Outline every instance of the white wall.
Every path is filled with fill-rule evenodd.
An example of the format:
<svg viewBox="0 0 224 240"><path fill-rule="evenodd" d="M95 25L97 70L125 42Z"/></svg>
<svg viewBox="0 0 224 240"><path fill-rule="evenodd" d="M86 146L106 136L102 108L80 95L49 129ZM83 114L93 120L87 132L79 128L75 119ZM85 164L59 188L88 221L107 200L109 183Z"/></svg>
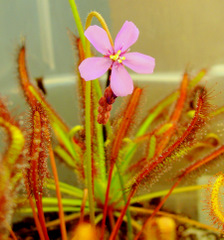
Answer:
<svg viewBox="0 0 224 240"><path fill-rule="evenodd" d="M27 60L32 77L44 76L73 73L74 69L74 56L67 32L67 28L77 33L76 30L74 21L68 0L0 0L0 76L1 88L3 88L16 84L16 58L19 46L21 42L21 38L25 36L27 49ZM102 13L105 17L106 21L110 23L110 18L108 1L102 0L76 0L83 23L90 10L96 10Z"/></svg>
<svg viewBox="0 0 224 240"><path fill-rule="evenodd" d="M137 0L109 0L110 2L112 27L114 36L125 20L133 21L138 27L140 31L139 41L134 45L133 50L142 52L156 57L156 72L178 71L177 70L183 71L188 66L192 69L198 69L202 67L210 67L217 64L224 64L224 16L223 12L224 8L224 1L216 0Z"/></svg>

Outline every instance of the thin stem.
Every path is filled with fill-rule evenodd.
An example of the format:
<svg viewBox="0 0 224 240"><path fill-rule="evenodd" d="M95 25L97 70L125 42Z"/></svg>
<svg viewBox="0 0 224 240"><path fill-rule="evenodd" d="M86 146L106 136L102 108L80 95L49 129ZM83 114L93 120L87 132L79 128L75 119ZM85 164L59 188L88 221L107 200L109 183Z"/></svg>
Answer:
<svg viewBox="0 0 224 240"><path fill-rule="evenodd" d="M99 159L100 177L102 178L102 182L106 180L106 171L104 161L105 163L104 145L103 138L101 137L103 133L102 126L97 123L96 122L96 126L95 126L97 134L96 133L97 139L97 147L99 155ZM96 17L104 29L107 33L109 39L110 39L112 45L113 47L113 42L108 28L106 23L102 16L97 12L93 11L87 17L85 29L87 29L90 25L93 18L94 17ZM101 94L101 89L98 81L94 81L93 84L93 91L94 89L98 97L101 97L102 93ZM86 58L91 57L90 43L86 38L85 47L85 56ZM87 81L86 85L89 84ZM87 99L84 100L87 102ZM96 114L97 114L96 110L95 113ZM90 191L89 194L90 196Z"/></svg>
<svg viewBox="0 0 224 240"><path fill-rule="evenodd" d="M59 181L57 171L55 160L53 152L51 145L49 147L49 153L51 165L54 178L55 182L56 189L56 193L58 201L59 215L60 222L61 234L62 240L67 240L66 226L65 225L64 214L62 202L60 189L59 185Z"/></svg>
<svg viewBox="0 0 224 240"><path fill-rule="evenodd" d="M113 47L113 42L110 32L106 23L102 16L97 12L95 11L91 11L93 12L89 13L88 17L87 17L85 29L87 29L90 25L93 17L96 17L100 23L103 28L106 32L108 36L110 42Z"/></svg>
<svg viewBox="0 0 224 240"><path fill-rule="evenodd" d="M42 196L38 190L36 186L37 186L36 179L36 173L35 169L37 169L36 163L34 161L33 168L34 166L33 179L33 193L35 198L38 215L38 218L44 235L45 239L45 240L49 240L49 238L46 226L45 218L43 210L42 201Z"/></svg>
<svg viewBox="0 0 224 240"><path fill-rule="evenodd" d="M129 240L132 239L132 234L133 234L131 222L131 215L129 210L129 206L127 209L126 215L127 219L127 225L128 233L127 235L129 236L127 236ZM125 192L124 184L123 179L120 173L119 167L116 161L116 167L120 182L122 193L124 204L124 206L127 202L127 200Z"/></svg>
<svg viewBox="0 0 224 240"><path fill-rule="evenodd" d="M114 240L116 237L118 233L120 227L123 220L124 216L125 215L130 203L131 198L133 197L137 189L138 188L132 188L132 189L128 197L127 203L126 204L122 210L120 215L112 232L110 236L109 240Z"/></svg>
<svg viewBox="0 0 224 240"><path fill-rule="evenodd" d="M131 219L131 223L134 228L139 231L141 231L139 230L143 227L138 223L139 222L134 220L134 219ZM120 216L120 212L114 212L114 214L113 212L114 216L119 217ZM124 216L123 221L126 222L127 222L127 218L128 217Z"/></svg>
<svg viewBox="0 0 224 240"><path fill-rule="evenodd" d="M95 219L94 200L94 189L93 184L93 182L94 184L92 168L93 170L92 161L92 144L91 137L92 139L91 132L91 82L87 80L85 90L85 126L86 146L86 171L87 185L89 202L90 216L90 221L93 226L95 225ZM88 40L86 40L85 45L82 46L86 46L85 51L86 49L86 57L91 57L90 44Z"/></svg>
<svg viewBox="0 0 224 240"><path fill-rule="evenodd" d="M108 215L111 229L113 229L115 225L115 220L113 215L113 211L112 207L108 207Z"/></svg>
<svg viewBox="0 0 224 240"><path fill-rule="evenodd" d="M14 232L11 227L8 223L9 222L5 222L6 225L11 236L13 240L18 240Z"/></svg>
<svg viewBox="0 0 224 240"><path fill-rule="evenodd" d="M96 11L92 11L87 17L85 28L86 30L89 27L94 16L95 17L96 17L102 26L103 28L106 32L108 36L110 42L113 47L113 42L110 32L106 23L102 16L97 12ZM86 58L91 57L90 43L86 38L85 47L86 45L85 50L85 52Z"/></svg>
<svg viewBox="0 0 224 240"><path fill-rule="evenodd" d="M94 199L93 179L92 172L93 167L92 165L92 161L91 136L91 104L91 82L87 81L86 83L85 94L85 125L86 145L86 170L87 184L89 200L90 216L90 221L93 226L95 223ZM106 31L108 35L109 39L111 39L109 31L106 24L104 20L100 14L96 12L92 12L88 15L86 23L86 28L88 28L91 23L93 17L95 16L100 22L103 27ZM91 57L91 55L90 44L88 40L86 40L85 45L85 53L86 57Z"/></svg>
<svg viewBox="0 0 224 240"><path fill-rule="evenodd" d="M98 115L98 107L97 109L98 103L98 97L93 97L93 105L95 108L93 111L95 121L93 121L92 126L93 124L93 129L95 129L95 131L96 141L95 141L97 153L97 166L98 172L96 176L96 178L105 183L107 180L106 174L105 155L104 143L103 132L103 125L98 123L96 120ZM93 84L92 94L93 96L97 96L97 92L96 89ZM97 82L99 81L95 81L93 82Z"/></svg>
<svg viewBox="0 0 224 240"><path fill-rule="evenodd" d="M108 178L107 189L106 188L105 199L104 206L103 215L102 224L101 231L101 235L100 239L103 240L104 236L105 226L107 213L107 209L109 200L109 196L110 188L112 177L114 165L114 163L112 163L110 167Z"/></svg>
<svg viewBox="0 0 224 240"><path fill-rule="evenodd" d="M35 223L40 239L41 240L45 240L45 239L42 229L41 225L36 212L34 203L31 196L30 197L30 192L28 186L26 186L28 197L29 195L29 200L30 206L32 210L33 215Z"/></svg>
<svg viewBox="0 0 224 240"><path fill-rule="evenodd" d="M83 199L81 205L80 215L79 224L83 222L84 218L85 210L86 202L88 195L88 189L84 189L83 194Z"/></svg>
<svg viewBox="0 0 224 240"><path fill-rule="evenodd" d="M90 221L93 226L95 225L95 219L94 200L93 181L92 170L93 166L92 165L92 151L91 132L91 104L90 106L91 100L91 82L87 81L89 82L86 82L85 95L85 126L86 146L86 172L87 184L89 201L90 215Z"/></svg>
<svg viewBox="0 0 224 240"><path fill-rule="evenodd" d="M95 217L94 204L94 192L92 170L93 168L92 163L91 134L91 116L90 118L91 110L91 82L86 82L85 95L85 125L86 147L86 172L87 184L89 200L90 216L90 220L93 226L95 221L94 219ZM90 45L89 41L85 39L83 28L81 22L76 5L74 0L69 0L69 2L71 6L73 14L78 30L83 47L85 50L85 57L91 57ZM107 33L110 40L112 46L113 46L113 42L110 33L106 24L104 20L100 14L96 12L92 12L88 15L86 23L86 29L90 26L92 19L95 16L99 21Z"/></svg>
<svg viewBox="0 0 224 240"><path fill-rule="evenodd" d="M69 0L69 1L73 15L77 28L82 44L85 49L86 44L85 46L85 37L82 24L81 21L77 8L75 1L76 0Z"/></svg>

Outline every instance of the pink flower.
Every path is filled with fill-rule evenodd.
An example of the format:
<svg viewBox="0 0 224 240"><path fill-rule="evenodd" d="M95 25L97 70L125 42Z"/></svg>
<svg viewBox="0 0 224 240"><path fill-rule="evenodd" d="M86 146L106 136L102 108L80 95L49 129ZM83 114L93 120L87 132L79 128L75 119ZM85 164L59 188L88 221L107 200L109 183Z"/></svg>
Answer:
<svg viewBox="0 0 224 240"><path fill-rule="evenodd" d="M111 74L110 85L112 90L116 96L125 96L133 92L133 82L129 74L124 66L129 68L138 73L142 73L147 74L153 72L155 64L155 59L147 55L142 54L137 52L133 52L129 53L129 47L134 44L137 40L139 35L139 31L133 22L126 21L117 35L115 40L114 47L110 43L108 36L105 30L100 27L95 25L88 28L85 32L85 36L96 49L99 53L103 54L103 57L94 57L88 58L81 62L79 66L79 70L82 78L86 80L86 81L93 80L101 76L111 67Z"/></svg>

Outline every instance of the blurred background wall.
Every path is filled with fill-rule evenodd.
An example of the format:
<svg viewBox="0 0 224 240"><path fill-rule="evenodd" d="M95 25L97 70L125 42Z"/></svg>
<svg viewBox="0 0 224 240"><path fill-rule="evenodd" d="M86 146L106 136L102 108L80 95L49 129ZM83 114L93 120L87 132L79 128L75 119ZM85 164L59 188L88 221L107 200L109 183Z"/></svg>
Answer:
<svg viewBox="0 0 224 240"><path fill-rule="evenodd" d="M224 21L224 1L214 0L165 0L110 0L111 19L113 32L116 33L126 19L134 22L140 30L140 36L138 42L134 45L133 50L137 50L156 57L156 71L171 71L184 70L187 65L191 68L210 67L214 65L224 63L224 29L223 25Z"/></svg>
<svg viewBox="0 0 224 240"><path fill-rule="evenodd" d="M125 20L133 21L140 30L140 37L136 44L132 47L132 51L138 51L152 56L156 58L156 66L155 73L165 73L175 71L183 71L187 66L191 69L198 69L202 67L211 67L218 64L223 72L224 54L224 30L223 26L224 20L224 1L216 0L165 0L76 0L83 23L87 15L92 10L99 11L107 21L112 32L114 38ZM0 69L0 81L6 84L16 78L16 55L18 47L21 42L21 37L25 37L26 42L29 67L33 77L63 74L69 74L74 72L74 57L67 31L68 28L74 32L77 33L69 4L67 0L35 0L31 1L23 0L11 1L0 0Z"/></svg>
<svg viewBox="0 0 224 240"><path fill-rule="evenodd" d="M25 39L27 50L27 62L33 77L44 76L44 77L48 76L74 73L74 54L68 34L68 29L75 33L77 33L73 17L68 0L15 0L0 0L0 80L3 86L7 86L16 82L17 73L16 72L16 58L21 41L21 39ZM76 0L83 24L88 14L92 10L96 10L102 13L106 20L110 25L110 15L109 2L106 0Z"/></svg>

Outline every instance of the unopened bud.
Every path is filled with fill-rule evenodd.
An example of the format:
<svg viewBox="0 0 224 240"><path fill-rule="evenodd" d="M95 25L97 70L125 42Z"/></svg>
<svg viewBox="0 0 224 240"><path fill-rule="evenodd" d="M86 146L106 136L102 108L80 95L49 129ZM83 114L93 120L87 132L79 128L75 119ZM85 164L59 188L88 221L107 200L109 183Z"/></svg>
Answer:
<svg viewBox="0 0 224 240"><path fill-rule="evenodd" d="M100 106L104 107L107 103L106 98L104 96L100 98L99 102L98 102Z"/></svg>
<svg viewBox="0 0 224 240"><path fill-rule="evenodd" d="M112 110L112 105L108 105L107 107L106 105L106 111L108 112Z"/></svg>
<svg viewBox="0 0 224 240"><path fill-rule="evenodd" d="M104 118L108 120L110 116L110 112L106 112L104 115Z"/></svg>
<svg viewBox="0 0 224 240"><path fill-rule="evenodd" d="M98 109L98 113L103 113L104 110L102 106L99 106Z"/></svg>
<svg viewBox="0 0 224 240"><path fill-rule="evenodd" d="M103 114L98 114L97 119L97 121L99 124L103 124L103 119L104 119L102 115Z"/></svg>

